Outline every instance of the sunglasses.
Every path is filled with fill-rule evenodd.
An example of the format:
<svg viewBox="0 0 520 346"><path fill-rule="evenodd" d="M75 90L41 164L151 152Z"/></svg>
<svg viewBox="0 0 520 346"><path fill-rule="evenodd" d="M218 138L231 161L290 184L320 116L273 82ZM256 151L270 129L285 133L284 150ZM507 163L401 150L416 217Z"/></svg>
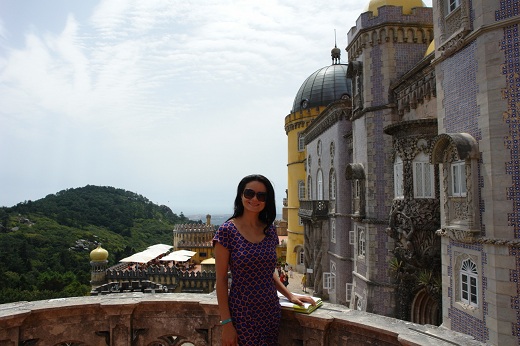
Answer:
<svg viewBox="0 0 520 346"><path fill-rule="evenodd" d="M265 192L255 192L254 190L250 189L245 189L243 193L243 195L245 198L250 200L251 199L256 196L257 200L260 202L264 202L266 201L267 193Z"/></svg>

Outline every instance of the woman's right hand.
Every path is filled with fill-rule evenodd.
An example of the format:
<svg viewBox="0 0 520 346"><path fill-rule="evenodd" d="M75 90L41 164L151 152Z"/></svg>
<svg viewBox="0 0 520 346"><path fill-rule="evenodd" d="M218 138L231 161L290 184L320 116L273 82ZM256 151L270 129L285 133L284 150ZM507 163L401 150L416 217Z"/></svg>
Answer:
<svg viewBox="0 0 520 346"><path fill-rule="evenodd" d="M236 330L233 324L232 323L228 323L222 326L222 346L237 346L238 344L238 340Z"/></svg>

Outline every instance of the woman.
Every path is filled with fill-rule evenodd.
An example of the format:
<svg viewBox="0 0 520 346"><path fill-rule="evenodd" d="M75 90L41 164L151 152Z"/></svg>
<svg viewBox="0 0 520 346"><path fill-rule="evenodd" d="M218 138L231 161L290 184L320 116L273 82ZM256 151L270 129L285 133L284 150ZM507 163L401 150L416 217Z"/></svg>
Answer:
<svg viewBox="0 0 520 346"><path fill-rule="evenodd" d="M311 297L296 297L281 283L275 270L277 262L276 247L278 243L278 238L274 224L276 213L274 190L269 180L261 175L249 175L242 179L238 185L233 214L225 223L220 226L213 239L216 262L216 289L222 328L222 345L277 345L281 312L277 290L295 304L302 305L303 301L316 304ZM231 271L232 279L231 287L228 293L228 267Z"/></svg>

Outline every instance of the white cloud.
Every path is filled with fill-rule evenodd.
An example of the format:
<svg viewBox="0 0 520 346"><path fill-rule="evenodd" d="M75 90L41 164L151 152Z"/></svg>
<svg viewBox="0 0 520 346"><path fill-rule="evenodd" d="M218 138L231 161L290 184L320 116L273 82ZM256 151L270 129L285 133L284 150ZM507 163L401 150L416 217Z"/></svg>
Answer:
<svg viewBox="0 0 520 346"><path fill-rule="evenodd" d="M230 212L236 187L240 178L249 173L265 173L276 184L279 208L286 188L287 139L284 130L284 118L290 111L295 94L303 81L316 70L331 63L330 50L334 45L334 28L346 62L346 35L365 6L366 0L334 1L323 3L307 0L297 1L148 1L104 0L92 9L88 17L71 7L68 16L62 17L62 31L52 30L48 27L27 27L23 44L9 41L9 29L0 19L0 36L5 47L0 53L0 161L12 163L11 169L0 172L0 205L11 205L24 200L41 198L62 189L90 184L115 186L140 193L154 202L169 205L175 212L196 213Z"/></svg>

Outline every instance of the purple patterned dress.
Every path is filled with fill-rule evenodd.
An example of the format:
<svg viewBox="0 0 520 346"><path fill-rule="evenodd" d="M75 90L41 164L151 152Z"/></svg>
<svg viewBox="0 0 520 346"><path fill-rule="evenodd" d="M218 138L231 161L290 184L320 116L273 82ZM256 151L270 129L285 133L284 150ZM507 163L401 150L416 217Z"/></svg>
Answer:
<svg viewBox="0 0 520 346"><path fill-rule="evenodd" d="M259 243L251 243L242 236L232 221L227 221L219 227L213 239L213 243L218 242L230 251L230 268L232 276L232 282L229 297L229 304L231 316L238 335L239 345L277 345L281 311L273 276L277 261L276 247L279 242L275 227L271 225L267 231L264 239Z"/></svg>

